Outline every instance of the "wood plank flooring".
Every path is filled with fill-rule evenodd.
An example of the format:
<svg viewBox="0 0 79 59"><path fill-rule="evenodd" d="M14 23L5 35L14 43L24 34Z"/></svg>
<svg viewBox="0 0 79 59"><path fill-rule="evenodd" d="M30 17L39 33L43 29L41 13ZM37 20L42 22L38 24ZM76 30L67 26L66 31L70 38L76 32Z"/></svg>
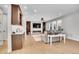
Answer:
<svg viewBox="0 0 79 59"><path fill-rule="evenodd" d="M79 52L79 42L70 40L68 39L66 39L66 43L64 45L63 41L55 43L51 44L53 45L46 44L43 42L39 41L35 41L33 37L30 35L29 36L28 35L24 41L23 48L19 50L16 50L11 53L16 54L74 54L74 53L78 54ZM38 38L37 37L37 39L38 39Z"/></svg>
<svg viewBox="0 0 79 59"><path fill-rule="evenodd" d="M7 47L8 49L7 45L7 41L5 39L3 42L3 46L0 47L0 54L4 54L7 53Z"/></svg>

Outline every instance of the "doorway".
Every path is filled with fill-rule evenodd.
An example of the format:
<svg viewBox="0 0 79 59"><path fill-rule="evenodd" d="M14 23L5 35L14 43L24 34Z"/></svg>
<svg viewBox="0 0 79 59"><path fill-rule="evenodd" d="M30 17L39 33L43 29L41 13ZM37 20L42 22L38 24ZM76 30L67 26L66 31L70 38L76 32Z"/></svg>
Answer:
<svg viewBox="0 0 79 59"><path fill-rule="evenodd" d="M31 32L31 22L30 21L26 21L26 32L28 36Z"/></svg>
<svg viewBox="0 0 79 59"><path fill-rule="evenodd" d="M43 34L46 29L46 23L44 21L42 26L43 28Z"/></svg>

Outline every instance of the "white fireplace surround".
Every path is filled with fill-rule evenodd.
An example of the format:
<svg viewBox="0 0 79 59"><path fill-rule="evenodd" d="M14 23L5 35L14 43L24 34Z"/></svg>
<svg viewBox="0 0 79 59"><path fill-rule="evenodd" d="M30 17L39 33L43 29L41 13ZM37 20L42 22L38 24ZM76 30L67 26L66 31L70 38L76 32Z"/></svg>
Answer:
<svg viewBox="0 0 79 59"><path fill-rule="evenodd" d="M43 33L42 32L42 22L40 21L31 21L31 34ZM35 23L40 23L41 24L41 28L33 28L33 24ZM39 33L39 31L40 31L40 32Z"/></svg>

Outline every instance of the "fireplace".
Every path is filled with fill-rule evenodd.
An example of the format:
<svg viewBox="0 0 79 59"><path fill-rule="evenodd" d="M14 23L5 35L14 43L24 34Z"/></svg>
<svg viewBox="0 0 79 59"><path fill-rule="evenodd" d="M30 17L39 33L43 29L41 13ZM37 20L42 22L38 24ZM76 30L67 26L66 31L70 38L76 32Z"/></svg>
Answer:
<svg viewBox="0 0 79 59"><path fill-rule="evenodd" d="M42 23L40 22L32 22L32 28L31 32L32 34L37 33L41 33L42 31Z"/></svg>
<svg viewBox="0 0 79 59"><path fill-rule="evenodd" d="M33 28L41 28L41 23L33 23Z"/></svg>

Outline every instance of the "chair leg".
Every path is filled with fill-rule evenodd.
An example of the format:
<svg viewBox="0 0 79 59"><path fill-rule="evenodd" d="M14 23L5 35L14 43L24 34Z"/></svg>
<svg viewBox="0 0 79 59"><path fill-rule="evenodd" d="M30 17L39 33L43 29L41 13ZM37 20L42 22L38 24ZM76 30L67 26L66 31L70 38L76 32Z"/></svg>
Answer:
<svg viewBox="0 0 79 59"><path fill-rule="evenodd" d="M61 38L59 36L59 42L61 42Z"/></svg>

